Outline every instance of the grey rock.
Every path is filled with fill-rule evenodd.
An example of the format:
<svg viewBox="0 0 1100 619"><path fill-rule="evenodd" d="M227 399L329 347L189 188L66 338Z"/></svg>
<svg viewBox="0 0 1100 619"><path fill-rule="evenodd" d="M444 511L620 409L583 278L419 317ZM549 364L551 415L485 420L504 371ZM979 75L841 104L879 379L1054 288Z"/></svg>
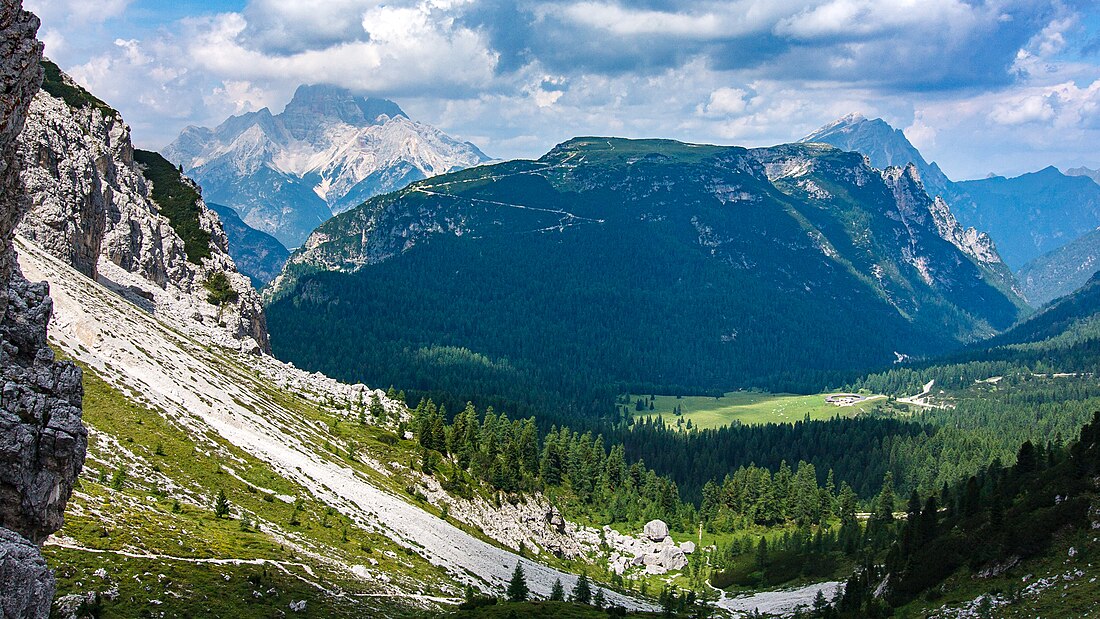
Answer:
<svg viewBox="0 0 1100 619"><path fill-rule="evenodd" d="M75 107L41 89L33 98L20 139L21 175L32 202L18 230L20 234L82 272L107 284L142 307L183 317L202 315L193 308L205 308L211 320L206 324L224 326L227 343L247 352L271 352L262 304L249 279L239 273L228 251L228 241L219 217L199 201L199 226L210 234L210 255L198 264L189 261L182 240L151 196L152 187L135 158L129 128L117 111L104 106ZM218 309L209 306L203 284L214 273L223 272L238 295L237 301ZM71 88L81 88L62 73ZM181 181L201 192L188 178ZM126 274L137 276L132 282Z"/></svg>
<svg viewBox="0 0 1100 619"><path fill-rule="evenodd" d="M659 542L665 539L669 534L669 530L667 524L661 520L652 520L644 525L643 536L655 542Z"/></svg>
<svg viewBox="0 0 1100 619"><path fill-rule="evenodd" d="M54 578L38 548L34 543L11 531L0 528L0 617L7 619L44 619L49 616L50 607L55 589Z"/></svg>
<svg viewBox="0 0 1100 619"><path fill-rule="evenodd" d="M119 143L97 140L96 136L117 134L121 129L121 118L90 106L80 110L72 110L62 101L40 91L34 100L19 141L23 166L22 177L32 204L19 226L20 233L94 279L106 224L107 196L122 195L116 159L110 149L118 150ZM75 132L76 124L93 130Z"/></svg>
<svg viewBox="0 0 1100 619"><path fill-rule="evenodd" d="M687 559L684 552L678 546L664 546L659 550L657 564L670 571L680 570L687 566Z"/></svg>
<svg viewBox="0 0 1100 619"><path fill-rule="evenodd" d="M95 603L97 595L94 591L82 594L71 594L60 597L54 601L54 616L58 619L81 619L84 609Z"/></svg>
<svg viewBox="0 0 1100 619"><path fill-rule="evenodd" d="M56 581L36 545L61 526L64 507L86 454L86 433L80 418L82 393L79 370L70 363L55 363L53 352L47 345L46 330L52 308L47 285L27 283L18 268L12 242L14 231L28 204L21 177L16 140L23 127L28 107L41 82L41 44L34 38L40 21L23 9L20 0L0 0L0 139L0 589L0 613L5 618L48 618Z"/></svg>
<svg viewBox="0 0 1100 619"><path fill-rule="evenodd" d="M691 541L686 541L682 543L681 542L680 547L681 551L685 554L691 554L695 552L696 548L696 544Z"/></svg>
<svg viewBox="0 0 1100 619"><path fill-rule="evenodd" d="M552 507L547 510L545 517L547 523L552 527L559 532L564 532L566 528L566 524L564 519L560 512L554 507Z"/></svg>

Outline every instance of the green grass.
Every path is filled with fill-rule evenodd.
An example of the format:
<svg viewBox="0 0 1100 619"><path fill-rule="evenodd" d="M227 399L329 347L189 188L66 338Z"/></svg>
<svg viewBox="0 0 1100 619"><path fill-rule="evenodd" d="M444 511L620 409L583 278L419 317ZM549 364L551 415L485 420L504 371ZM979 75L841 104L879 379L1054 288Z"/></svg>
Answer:
<svg viewBox="0 0 1100 619"><path fill-rule="evenodd" d="M84 365L84 419L90 430L89 457L67 508L65 524L58 536L67 547L51 545L44 550L50 565L58 573L58 595L119 589L118 598L101 600L103 617L186 616L270 617L288 611L290 601L306 600L310 617L404 616L413 606L401 599L387 596L384 583L362 581L338 565L364 565L387 574L402 589L446 596L451 577L416 554L397 545L381 533L365 530L253 456L210 433L197 433L141 403L139 394L121 392ZM212 498L219 488L225 491L231 505L230 518L215 517ZM364 433L359 438L368 443L367 433L384 431L348 423ZM278 496L297 498L296 507ZM103 567L107 578L92 575ZM240 564L217 562L225 559L240 560ZM251 524L241 523L246 513Z"/></svg>
<svg viewBox="0 0 1100 619"><path fill-rule="evenodd" d="M71 82L66 80L59 67L54 63L44 58L41 62L43 70L43 80L41 88L50 95L61 99L72 108L79 109L90 106L103 112L107 115L114 116L118 114L113 108L87 91Z"/></svg>
<svg viewBox="0 0 1100 619"><path fill-rule="evenodd" d="M807 415L814 420L825 420L837 417L850 417L869 412L877 405L886 401L881 397L850 406L839 407L825 402L825 394L803 395L747 391L728 392L721 397L701 396L678 396L657 395L653 402L653 410L648 409L648 396L631 395L628 410L637 417L662 415L666 423L676 424L677 418L674 412L679 405L685 423L690 419L693 426L701 429L721 427L736 422L748 425L771 423L792 423L803 420ZM647 400L645 411L636 411L634 404L639 397Z"/></svg>
<svg viewBox="0 0 1100 619"><path fill-rule="evenodd" d="M202 259L210 256L211 233L201 228L199 203L200 195L195 189L183 182L179 169L165 159L159 153L135 149L134 154L135 161L144 166L143 173L146 178L153 183L152 198L160 208L160 213L165 216L184 243L188 261L197 264L201 264Z"/></svg>

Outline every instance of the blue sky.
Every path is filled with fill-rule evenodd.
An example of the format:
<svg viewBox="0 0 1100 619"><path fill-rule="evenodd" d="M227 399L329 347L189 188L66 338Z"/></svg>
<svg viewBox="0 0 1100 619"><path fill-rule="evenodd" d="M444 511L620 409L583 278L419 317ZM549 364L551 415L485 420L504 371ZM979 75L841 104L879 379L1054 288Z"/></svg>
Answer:
<svg viewBox="0 0 1100 619"><path fill-rule="evenodd" d="M267 106L278 112L298 84L328 82L397 101L413 118L433 124L497 157L537 157L558 142L583 133L660 138L753 146L792 141L849 111L880 117L903 129L929 160L937 160L952 179L973 178L991 172L1015 174L1048 166L1100 166L1100 7L1093 0L574 0L249 0L208 2L152 0L24 0L41 17L46 53L90 90L119 109L132 126L135 143L155 149L169 143L186 124L215 125L228 116Z"/></svg>

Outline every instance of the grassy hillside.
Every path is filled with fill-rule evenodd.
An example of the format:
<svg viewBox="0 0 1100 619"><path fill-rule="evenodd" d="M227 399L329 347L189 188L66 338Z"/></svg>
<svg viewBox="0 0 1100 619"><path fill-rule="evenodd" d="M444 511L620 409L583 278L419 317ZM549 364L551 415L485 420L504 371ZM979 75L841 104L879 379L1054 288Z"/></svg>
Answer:
<svg viewBox="0 0 1100 619"><path fill-rule="evenodd" d="M88 460L67 511L65 526L46 547L47 560L57 572L59 595L84 593L91 587L102 594L98 603L105 617L141 617L165 610L176 616L219 616L268 617L304 599L315 616L356 617L386 609L386 616L400 616L420 605L385 584L398 581L431 595L446 597L437 586L450 580L445 573L378 532L362 527L260 460L213 434L197 434L140 402L140 395L125 393L105 382L92 368L84 365L84 420L90 431ZM366 581L347 569L355 565L370 566L372 572L386 574L385 580ZM218 516L215 509L218 491L225 493L229 513ZM374 429L358 438L368 442Z"/></svg>
<svg viewBox="0 0 1100 619"><path fill-rule="evenodd" d="M194 187L186 183L177 167L173 165L156 152L134 149L134 159L142 166L142 173L152 184L152 197L159 207L161 215L166 217L176 232L184 242L188 260L199 265L203 259L210 256L210 233L202 228L199 218L201 213L198 204L201 195Z"/></svg>

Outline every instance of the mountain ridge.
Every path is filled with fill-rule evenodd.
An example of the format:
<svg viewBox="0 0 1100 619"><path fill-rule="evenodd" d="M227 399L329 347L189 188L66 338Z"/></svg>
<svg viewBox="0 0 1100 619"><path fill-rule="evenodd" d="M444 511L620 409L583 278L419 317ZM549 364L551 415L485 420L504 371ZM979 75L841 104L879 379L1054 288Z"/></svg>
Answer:
<svg viewBox="0 0 1100 619"><path fill-rule="evenodd" d="M1035 304L1042 305L1060 297L1067 295L1085 285L1092 275L1100 269L1100 227L1065 245L1034 259L1022 267L1017 273L1017 277L1026 296Z"/></svg>
<svg viewBox="0 0 1100 619"><path fill-rule="evenodd" d="M915 168L875 170L859 155L818 144L795 144L765 149L695 145L672 141L585 137L561 143L539 159L507 162L435 177L376 198L325 223L293 255L267 297L276 329L275 352L294 363L343 377L443 391L442 381L466 398L471 384L502 384L508 392L546 394L589 375L642 390L766 386L775 390L818 389L841 380L834 370L893 363L896 354L928 354L1012 325L1024 304L1003 287L995 250L983 261L958 246L962 232L922 190ZM642 342L638 350L584 354L585 342ZM322 356L309 342L346 342L353 331L363 342ZM371 373L341 365L343 359L358 364L366 350ZM451 364L430 382L422 379L437 362ZM863 336L872 323L892 338ZM559 311L574 311L577 319L563 324ZM813 345L794 340L811 333ZM435 305L444 298L450 317ZM708 359L708 368L688 359Z"/></svg>
<svg viewBox="0 0 1100 619"><path fill-rule="evenodd" d="M214 129L189 126L162 152L202 184L209 200L235 208L249 226L277 237L286 247L297 247L318 224L374 195L397 189L414 180L482 163L490 159L470 143L457 141L434 127L411 120L397 104L389 100L360 97L343 88L323 85L301 85L281 113L274 114L267 108L226 119Z"/></svg>

